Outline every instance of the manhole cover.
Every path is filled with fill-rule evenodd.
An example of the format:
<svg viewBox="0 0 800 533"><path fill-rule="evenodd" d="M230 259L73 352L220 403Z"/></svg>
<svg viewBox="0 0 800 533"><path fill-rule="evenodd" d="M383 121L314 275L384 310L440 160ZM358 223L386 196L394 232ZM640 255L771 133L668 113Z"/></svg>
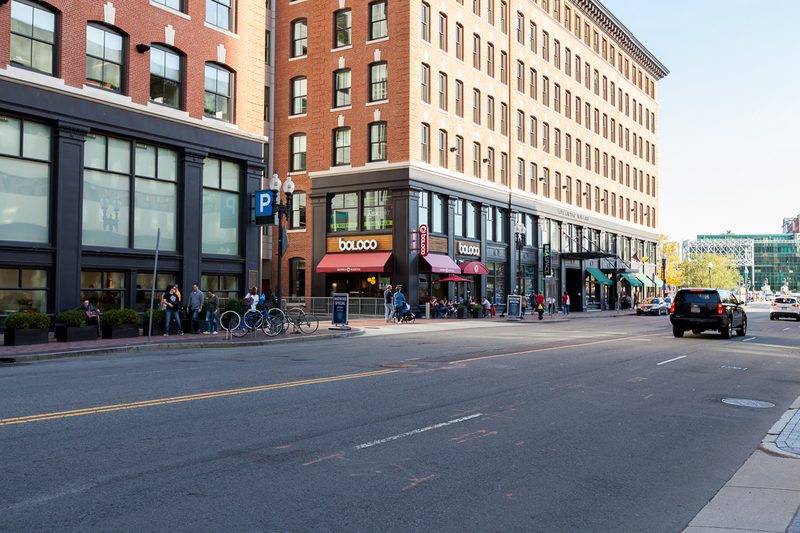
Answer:
<svg viewBox="0 0 800 533"><path fill-rule="evenodd" d="M730 398L722 399L722 402L728 404L738 406L750 407L755 408L768 408L775 407L775 405L769 402L755 400L743 399Z"/></svg>
<svg viewBox="0 0 800 533"><path fill-rule="evenodd" d="M418 365L410 364L385 364L380 366L390 368L410 368L415 367Z"/></svg>

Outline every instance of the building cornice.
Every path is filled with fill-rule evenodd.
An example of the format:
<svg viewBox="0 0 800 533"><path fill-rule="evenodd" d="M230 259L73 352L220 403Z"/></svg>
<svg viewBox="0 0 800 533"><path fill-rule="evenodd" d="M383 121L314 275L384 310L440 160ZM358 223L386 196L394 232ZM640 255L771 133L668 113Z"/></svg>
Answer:
<svg viewBox="0 0 800 533"><path fill-rule="evenodd" d="M634 37L632 32L623 25L599 0L571 0L573 4L598 25L602 27L609 36L656 79L660 80L669 74L668 69Z"/></svg>

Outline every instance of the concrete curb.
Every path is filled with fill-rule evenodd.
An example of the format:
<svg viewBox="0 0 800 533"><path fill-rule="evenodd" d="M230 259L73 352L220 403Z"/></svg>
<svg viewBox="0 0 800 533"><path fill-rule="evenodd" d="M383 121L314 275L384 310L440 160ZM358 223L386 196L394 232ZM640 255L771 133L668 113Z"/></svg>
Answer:
<svg viewBox="0 0 800 533"><path fill-rule="evenodd" d="M800 398L797 398L780 419L775 423L759 446L759 449L770 455L787 458L800 459L800 454L791 452L785 449L781 444L785 444L786 436L781 438L790 423L795 422L794 427L797 427L800 421L795 421L794 418L800 416Z"/></svg>
<svg viewBox="0 0 800 533"><path fill-rule="evenodd" d="M79 350L67 352L56 352L36 354L26 354L2 356L0 360L6 364L50 360L75 357L112 354L117 353L140 352L176 349L187 349L194 348L198 349L250 347L327 340L364 335L366 331L361 328L346 332L276 339L257 341L237 341L182 343L166 343L122 346L104 348Z"/></svg>

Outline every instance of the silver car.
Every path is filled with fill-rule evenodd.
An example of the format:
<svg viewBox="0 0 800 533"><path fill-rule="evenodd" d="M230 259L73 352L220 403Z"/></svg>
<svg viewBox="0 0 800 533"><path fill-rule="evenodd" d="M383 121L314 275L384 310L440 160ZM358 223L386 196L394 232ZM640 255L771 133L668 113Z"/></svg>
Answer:
<svg viewBox="0 0 800 533"><path fill-rule="evenodd" d="M637 315L647 314L650 315L665 315L669 314L669 307L664 298L647 298L639 304L636 310Z"/></svg>
<svg viewBox="0 0 800 533"><path fill-rule="evenodd" d="M770 312L770 320L774 320L778 318L792 318L800 322L800 302L797 297L791 296L777 296L771 305Z"/></svg>

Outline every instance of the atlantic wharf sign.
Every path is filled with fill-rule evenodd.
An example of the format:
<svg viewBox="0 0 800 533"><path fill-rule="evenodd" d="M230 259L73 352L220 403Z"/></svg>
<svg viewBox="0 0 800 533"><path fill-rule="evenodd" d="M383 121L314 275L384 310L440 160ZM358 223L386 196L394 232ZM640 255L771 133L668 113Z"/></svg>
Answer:
<svg viewBox="0 0 800 533"><path fill-rule="evenodd" d="M591 219L588 216L578 213L562 209L558 209L558 215L575 220L579 220L582 221L587 222Z"/></svg>

